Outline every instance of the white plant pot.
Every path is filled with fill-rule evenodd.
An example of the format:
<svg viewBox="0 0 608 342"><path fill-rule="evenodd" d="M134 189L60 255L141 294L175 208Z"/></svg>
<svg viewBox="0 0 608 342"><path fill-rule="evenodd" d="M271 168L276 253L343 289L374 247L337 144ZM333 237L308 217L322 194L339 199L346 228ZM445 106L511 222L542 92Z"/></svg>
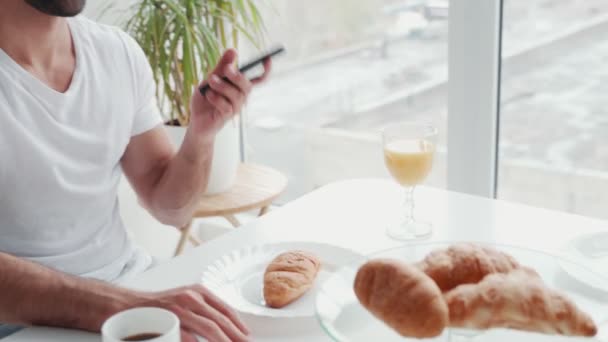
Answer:
<svg viewBox="0 0 608 342"><path fill-rule="evenodd" d="M234 183L240 159L239 148L239 130L238 119L235 117L234 122L229 120L225 125L217 134L215 138L214 149L210 175L207 188L205 194L214 194L223 192L229 189ZM181 145L185 135L186 127L169 126L165 125L168 133L172 141L178 149Z"/></svg>

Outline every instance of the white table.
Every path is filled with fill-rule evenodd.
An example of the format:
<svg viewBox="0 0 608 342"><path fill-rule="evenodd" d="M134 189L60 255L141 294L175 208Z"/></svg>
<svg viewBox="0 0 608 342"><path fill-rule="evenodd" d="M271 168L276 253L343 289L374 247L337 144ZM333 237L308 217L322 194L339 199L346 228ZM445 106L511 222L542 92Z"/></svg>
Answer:
<svg viewBox="0 0 608 342"><path fill-rule="evenodd" d="M400 245L385 235L385 227L394 216L402 211L401 189L391 181L370 179L347 181L331 184L313 192L251 223L169 261L133 279L125 286L146 290L162 290L199 281L202 272L206 265L233 249L247 245L284 241L312 241L334 244L364 253L368 253ZM580 234L608 230L608 222L569 214L423 187L416 191L417 216L434 224L435 232L431 239L437 241L463 241L496 242L540 249L548 252L555 251L566 242ZM317 323L292 325L286 324L273 324L271 328L263 322L246 319L257 341L327 341ZM80 332L46 328L28 328L6 339L7 342L55 341L60 342L91 342L100 340L99 336ZM298 336L287 334L284 330L297 332ZM269 331L273 331L273 336L269 336Z"/></svg>

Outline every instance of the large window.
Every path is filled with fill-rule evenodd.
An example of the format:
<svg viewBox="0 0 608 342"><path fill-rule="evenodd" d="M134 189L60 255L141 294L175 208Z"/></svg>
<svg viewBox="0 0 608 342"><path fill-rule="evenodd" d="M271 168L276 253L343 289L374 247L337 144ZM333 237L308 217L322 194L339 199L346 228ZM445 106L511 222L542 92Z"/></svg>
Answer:
<svg viewBox="0 0 608 342"><path fill-rule="evenodd" d="M608 115L608 2L601 0L534 0L530 1L504 0L503 20L502 97L500 109L500 123L498 197L555 209L608 218Z"/></svg>
<svg viewBox="0 0 608 342"><path fill-rule="evenodd" d="M398 121L421 118L434 120L440 131L440 142L434 170L427 184L488 196L494 195L495 185L499 198L583 214L608 218L608 109L608 3L604 0L330 0L289 1L283 0L262 1L271 42L279 42L287 46L288 54L276 61L272 79L256 91L246 111L245 124L245 152L247 160L272 166L286 173L291 181L282 201L290 200L332 181L356 177L387 176L382 157L379 132L385 126ZM450 96L448 101L448 73L450 77ZM500 104L495 100L500 89Z"/></svg>
<svg viewBox="0 0 608 342"><path fill-rule="evenodd" d="M434 171L427 183L444 187L445 179L447 93L447 33L448 1L360 0L324 0L292 1L272 0L265 12L271 41L284 43L289 53L276 61L272 80L256 91L247 109L246 128L246 152L248 160L272 166L286 173L290 182L283 200L292 199L332 181L354 177L385 176L379 132L387 124L410 119L432 119L440 129L440 143Z"/></svg>

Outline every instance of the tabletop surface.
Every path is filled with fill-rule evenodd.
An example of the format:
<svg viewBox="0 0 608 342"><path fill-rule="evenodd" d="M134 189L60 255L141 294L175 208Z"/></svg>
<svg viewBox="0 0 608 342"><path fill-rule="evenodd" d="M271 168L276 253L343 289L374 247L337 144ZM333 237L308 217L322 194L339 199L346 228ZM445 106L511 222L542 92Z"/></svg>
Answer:
<svg viewBox="0 0 608 342"><path fill-rule="evenodd" d="M245 164L240 164L237 173L235 183L227 192L205 196L201 201L195 213L194 217L204 217L228 215L259 208L269 205L283 192L287 184L287 178L282 173L269 167L249 163Z"/></svg>
<svg viewBox="0 0 608 342"><path fill-rule="evenodd" d="M251 245L290 241L311 241L336 245L365 254L401 245L386 236L385 229L402 211L402 190L391 181L374 179L359 179L330 184L298 199L237 230L224 235L165 263L131 280L124 286L145 290L160 290L198 282L205 267L232 250ZM420 186L416 191L416 213L418 218L432 222L435 231L429 241L465 241L494 242L538 249L548 252L556 252L567 242L580 235L595 232L608 231L608 222L575 215ZM252 330L256 341L328 341L317 324L313 322L308 325L287 322L279 325L249 318L245 320ZM29 328L7 338L6 342L54 341L68 342L73 341L88 342L99 341L99 336L80 332L47 328Z"/></svg>

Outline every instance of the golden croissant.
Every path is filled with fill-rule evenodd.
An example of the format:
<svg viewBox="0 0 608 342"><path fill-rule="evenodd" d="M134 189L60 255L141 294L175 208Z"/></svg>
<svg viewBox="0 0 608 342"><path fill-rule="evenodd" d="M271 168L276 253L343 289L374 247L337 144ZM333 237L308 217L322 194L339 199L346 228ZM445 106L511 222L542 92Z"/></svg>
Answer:
<svg viewBox="0 0 608 342"><path fill-rule="evenodd" d="M447 324L448 318L448 310L442 296L441 292L435 283L419 269L411 265L390 259L378 259L369 261L359 268L354 283L354 291L360 303L374 315L403 336L419 338L434 337L440 335Z"/></svg>
<svg viewBox="0 0 608 342"><path fill-rule="evenodd" d="M469 329L510 328L534 332L572 336L595 336L597 332L596 326L591 318L583 312L570 300L561 294L545 286L541 279L535 271L523 267L504 274L490 274L477 284L461 285L443 295L449 308L450 326Z"/></svg>
<svg viewBox="0 0 608 342"><path fill-rule="evenodd" d="M417 263L418 267L431 277L443 292L448 291L462 284L475 284L482 280L485 276L495 273L506 273L520 267L519 263L511 256L500 251L470 243L462 243L453 245L446 249L436 250L428 254L421 262Z"/></svg>

